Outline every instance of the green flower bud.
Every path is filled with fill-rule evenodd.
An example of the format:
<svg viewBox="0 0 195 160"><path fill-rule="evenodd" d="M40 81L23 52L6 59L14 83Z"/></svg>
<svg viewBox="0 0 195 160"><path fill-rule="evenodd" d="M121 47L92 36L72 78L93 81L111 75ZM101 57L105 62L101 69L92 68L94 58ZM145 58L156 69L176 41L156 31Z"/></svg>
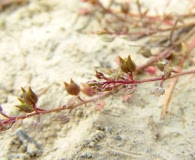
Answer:
<svg viewBox="0 0 195 160"><path fill-rule="evenodd" d="M119 55L119 59L121 64L121 69L123 72L129 74L127 73L131 73L135 71L136 69L136 65L135 64L131 59L130 54L126 59L122 59Z"/></svg>
<svg viewBox="0 0 195 160"><path fill-rule="evenodd" d="M29 87L28 90L29 91L27 91L22 88L21 88L23 92L24 101L28 104L36 104L38 100L38 98L36 94L32 91L31 87Z"/></svg>

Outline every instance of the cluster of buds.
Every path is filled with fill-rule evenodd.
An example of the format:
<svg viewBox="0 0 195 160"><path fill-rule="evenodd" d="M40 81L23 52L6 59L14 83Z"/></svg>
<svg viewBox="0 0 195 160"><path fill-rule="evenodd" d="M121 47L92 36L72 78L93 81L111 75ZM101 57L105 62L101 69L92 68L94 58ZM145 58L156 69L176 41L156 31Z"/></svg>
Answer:
<svg viewBox="0 0 195 160"><path fill-rule="evenodd" d="M163 74L164 78L169 78L171 76L172 70L171 61L169 61L165 59L160 59L156 65L160 71L161 70L163 73L164 71L164 76Z"/></svg>
<svg viewBox="0 0 195 160"><path fill-rule="evenodd" d="M90 86L94 93L99 92L101 92L110 91L114 89L114 85L112 84L102 84L99 82L95 80L88 82L89 87Z"/></svg>
<svg viewBox="0 0 195 160"><path fill-rule="evenodd" d="M24 98L18 98L18 100L19 100L21 104L19 105L14 106L25 112L30 113L36 110L35 109L33 106L37 103L38 99L38 97L32 90L30 86L27 91L23 88L21 88L21 89L23 93L22 97Z"/></svg>
<svg viewBox="0 0 195 160"><path fill-rule="evenodd" d="M92 90L92 92L96 93L97 92L101 91L100 87L101 89L101 85L98 81L94 80L87 83L89 85Z"/></svg>
<svg viewBox="0 0 195 160"><path fill-rule="evenodd" d="M133 75L133 73L136 69L136 65L132 60L130 56L130 54L127 58L123 59L119 56L120 63L120 67L122 71L123 72L128 74L130 79L133 81L134 80Z"/></svg>

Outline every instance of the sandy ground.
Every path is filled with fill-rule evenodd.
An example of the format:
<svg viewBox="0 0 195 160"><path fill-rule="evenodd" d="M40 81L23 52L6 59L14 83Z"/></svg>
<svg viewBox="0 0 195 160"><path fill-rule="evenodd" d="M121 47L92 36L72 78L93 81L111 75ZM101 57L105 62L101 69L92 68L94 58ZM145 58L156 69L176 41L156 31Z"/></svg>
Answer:
<svg viewBox="0 0 195 160"><path fill-rule="evenodd" d="M77 108L71 114L71 122L60 126L58 122L51 120L54 115L42 116L41 120L44 125L43 131L38 133L34 132L30 133L21 127L15 131L10 130L5 132L0 133L0 160L7 160L79 160L89 159L100 160L195 160L195 102L193 97L195 97L195 84L194 79L189 83L190 75L180 78L176 88L173 93L169 108L169 113L164 120L160 120L161 113L164 96L156 97L149 95L150 89L158 85L158 83L150 83L137 86L135 93L128 102L123 102L123 98L118 95L112 95L106 98L106 107L100 111L94 109L95 105L91 104ZM134 44L137 42L130 42L123 37L119 37L111 42L106 42L104 37L96 35L85 34L75 31L86 23L86 17L79 18L77 22L74 23L77 16L77 12L81 5L79 0L64 1L56 0L32 0L28 3L20 6L11 6L0 12L0 102L3 107L5 112L11 115L19 114L18 110L13 107L17 103L17 97L21 95L20 87L26 88L30 85L38 94L45 88L53 84L46 94L42 95L39 99L38 105L43 108L52 108L57 107L63 104L70 98L64 89L63 81L67 82L72 78L80 84L94 78L94 68L107 67L117 68L115 61L117 56L127 56L129 53L138 65L142 63L146 60L140 56L135 54L137 47L130 47L129 44ZM165 8L165 1L154 1L150 3L144 3L146 8L150 6L153 10L158 7L159 12L169 10L176 12L184 12L189 6L189 1L185 0L181 1L171 1L170 8ZM32 118L25 121L24 126L32 121ZM165 82L165 88L168 88L169 82ZM96 26L91 25L90 31Z"/></svg>

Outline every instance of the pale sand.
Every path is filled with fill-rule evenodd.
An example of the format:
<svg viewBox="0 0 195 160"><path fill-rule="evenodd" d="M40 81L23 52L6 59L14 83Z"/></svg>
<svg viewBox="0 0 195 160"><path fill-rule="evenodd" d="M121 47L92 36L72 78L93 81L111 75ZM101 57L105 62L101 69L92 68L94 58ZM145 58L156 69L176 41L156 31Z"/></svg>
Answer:
<svg viewBox="0 0 195 160"><path fill-rule="evenodd" d="M95 111L95 105L91 104L77 108L71 113L70 122L61 126L56 122L51 120L54 115L42 116L42 122L45 128L39 133L27 133L32 139L27 140L20 135L26 135L22 128L14 132L11 130L0 133L0 159L19 160L25 159L44 160L80 160L85 159L106 160L195 160L195 102L193 97L195 97L195 82L193 78L189 84L190 75L181 77L173 93L172 98L168 110L171 114L167 114L165 121L160 119L164 96L159 97L155 97L149 94L150 90L159 84L157 83L148 83L137 86L135 94L128 102L124 103L122 97L117 95L111 95L105 99L106 105L104 109L100 111ZM44 95L40 97L38 105L43 108L49 108L58 107L66 102L70 98L64 89L63 81L69 82L71 77L80 84L89 80L94 79L94 69L108 66L114 68L118 67L115 61L117 56L126 57L129 53L137 64L144 63L147 59L135 54L137 47L130 47L129 44L136 44L136 42L130 42L121 36L110 42L106 42L104 37L88 34L83 34L76 31L79 28L84 25L86 21L86 17L82 17L74 24L78 10L81 6L80 0L44 0L40 1L36 0L32 0L29 4L18 7L10 7L0 13L0 102L5 112L10 115L19 114L18 109L13 107L17 103L17 96L21 95L20 87L26 88L30 85L37 93L52 84L51 88ZM165 7L166 2L153 0L150 4L145 2L145 7L158 8L160 13L166 9L166 11L183 12L189 7L189 1L185 0L180 1L176 0L172 1L169 8ZM95 21L93 26L88 28L89 31L97 28ZM164 83L167 90L170 80ZM24 125L32 121L32 119L27 119Z"/></svg>

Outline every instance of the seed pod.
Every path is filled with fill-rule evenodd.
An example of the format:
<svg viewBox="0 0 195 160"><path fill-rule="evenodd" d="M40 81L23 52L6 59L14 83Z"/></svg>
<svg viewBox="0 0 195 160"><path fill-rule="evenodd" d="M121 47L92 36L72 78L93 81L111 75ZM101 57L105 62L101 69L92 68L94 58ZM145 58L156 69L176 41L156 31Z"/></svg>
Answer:
<svg viewBox="0 0 195 160"><path fill-rule="evenodd" d="M165 66L169 63L169 61L165 59L160 59L156 65L157 66L159 70L164 71Z"/></svg>
<svg viewBox="0 0 195 160"><path fill-rule="evenodd" d="M31 103L36 104L38 100L38 98L36 94L32 91L31 87L29 87L27 92L26 93L26 98L30 100Z"/></svg>
<svg viewBox="0 0 195 160"><path fill-rule="evenodd" d="M127 59L127 66L130 72L134 72L136 69L136 65L135 64L131 59L130 54Z"/></svg>
<svg viewBox="0 0 195 160"><path fill-rule="evenodd" d="M71 78L70 83L69 85L68 83L64 82L65 88L70 95L75 95L75 96L79 94L80 92L80 88L78 84L76 84Z"/></svg>
<svg viewBox="0 0 195 160"><path fill-rule="evenodd" d="M148 58L152 56L151 50L150 49L145 47L141 47L138 51L137 53L140 54L146 58Z"/></svg>
<svg viewBox="0 0 195 160"><path fill-rule="evenodd" d="M131 59L130 55L126 58L128 59L123 59L119 56L120 63L121 65L121 69L123 72L129 74L127 73L131 73L135 71L136 69L136 65L135 64Z"/></svg>
<svg viewBox="0 0 195 160"><path fill-rule="evenodd" d="M28 91L27 91L23 88L21 86L21 89L23 93L23 99L19 98L18 99L21 103L34 104L36 104L38 100L38 98L36 94L32 91L31 87L28 88Z"/></svg>
<svg viewBox="0 0 195 160"><path fill-rule="evenodd" d="M82 84L82 89L81 90L84 94L88 96L92 96L95 95L95 94L92 89L88 84Z"/></svg>

